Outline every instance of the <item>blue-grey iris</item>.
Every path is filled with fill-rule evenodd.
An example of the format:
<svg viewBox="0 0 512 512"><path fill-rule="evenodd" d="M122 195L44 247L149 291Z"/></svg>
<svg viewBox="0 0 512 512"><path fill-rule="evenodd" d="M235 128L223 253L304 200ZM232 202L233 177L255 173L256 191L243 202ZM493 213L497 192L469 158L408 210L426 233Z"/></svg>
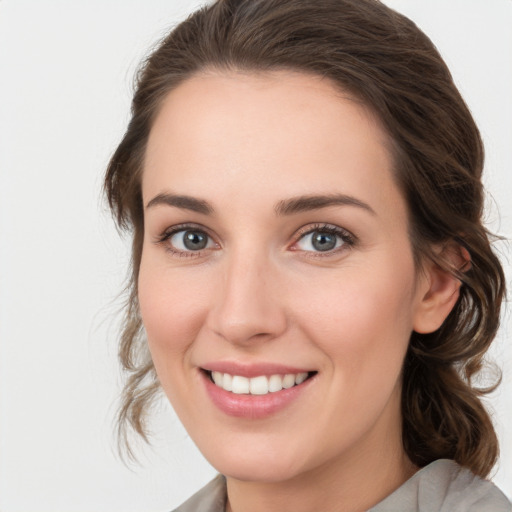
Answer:
<svg viewBox="0 0 512 512"><path fill-rule="evenodd" d="M331 250L336 247L337 240L337 236L334 234L319 231L315 231L312 235L312 244L315 249L319 251L323 252Z"/></svg>
<svg viewBox="0 0 512 512"><path fill-rule="evenodd" d="M183 243L185 247L189 250L195 251L200 250L205 248L208 242L208 238L206 234L196 231L186 231L183 236Z"/></svg>

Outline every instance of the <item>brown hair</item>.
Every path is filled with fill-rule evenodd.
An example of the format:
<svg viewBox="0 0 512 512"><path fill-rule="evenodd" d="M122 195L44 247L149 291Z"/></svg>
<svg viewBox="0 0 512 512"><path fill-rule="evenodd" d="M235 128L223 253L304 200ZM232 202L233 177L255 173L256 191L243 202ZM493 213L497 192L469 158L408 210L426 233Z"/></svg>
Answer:
<svg viewBox="0 0 512 512"><path fill-rule="evenodd" d="M428 335L412 334L403 369L402 413L404 450L418 467L440 458L450 458L486 477L497 460L498 444L492 422L479 397L489 391L476 388L471 381L482 368L483 357L496 334L505 285L502 267L490 248L489 235L482 224L483 200L482 182L483 148L479 132L443 61L432 42L410 20L374 0L221 0L201 9L179 24L144 62L138 74L130 124L109 165L105 180L106 195L120 227L133 230L133 251L128 303L119 354L127 379L119 415L119 432L125 436L127 423L146 439L145 413L160 387L146 345L137 300L137 282L143 239L143 210L141 190L141 174L146 144L153 121L166 94L188 78L204 69L260 71L286 69L321 75L362 101L379 118L392 140L397 180L409 205L410 237L417 264L429 257L462 282L459 300L440 329ZM471 267L464 273L450 266L444 252L433 253L432 246L456 244L469 252Z"/></svg>

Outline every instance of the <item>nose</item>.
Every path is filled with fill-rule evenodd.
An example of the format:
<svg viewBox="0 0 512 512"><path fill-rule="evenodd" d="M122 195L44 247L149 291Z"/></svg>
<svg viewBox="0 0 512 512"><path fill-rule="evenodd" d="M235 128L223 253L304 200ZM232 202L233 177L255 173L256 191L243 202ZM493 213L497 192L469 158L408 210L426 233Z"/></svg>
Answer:
<svg viewBox="0 0 512 512"><path fill-rule="evenodd" d="M240 254L230 259L225 261L218 291L215 295L214 302L208 317L208 327L217 335L231 343L241 345L267 341L277 338L286 330L287 321L285 312L284 293L279 287L276 271L265 258L260 258Z"/></svg>

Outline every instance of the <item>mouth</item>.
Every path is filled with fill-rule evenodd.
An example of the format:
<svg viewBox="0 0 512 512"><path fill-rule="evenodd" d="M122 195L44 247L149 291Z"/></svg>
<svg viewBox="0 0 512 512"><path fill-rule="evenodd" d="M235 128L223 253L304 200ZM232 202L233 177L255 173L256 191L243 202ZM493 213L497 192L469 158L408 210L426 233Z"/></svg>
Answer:
<svg viewBox="0 0 512 512"><path fill-rule="evenodd" d="M256 395L260 396L275 393L299 386L316 375L316 371L283 374L261 375L252 377L248 377L217 371L213 371L202 369L202 370L212 383L225 391L238 395Z"/></svg>

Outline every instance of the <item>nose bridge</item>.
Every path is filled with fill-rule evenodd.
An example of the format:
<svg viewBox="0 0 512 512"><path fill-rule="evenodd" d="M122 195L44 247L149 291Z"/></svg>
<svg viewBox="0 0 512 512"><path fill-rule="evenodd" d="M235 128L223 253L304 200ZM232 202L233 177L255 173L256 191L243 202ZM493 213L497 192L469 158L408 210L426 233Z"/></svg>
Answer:
<svg viewBox="0 0 512 512"><path fill-rule="evenodd" d="M286 327L286 319L278 291L276 271L265 250L254 251L254 247L248 250L240 249L231 253L223 262L222 277L219 290L215 297L215 303L210 313L210 322L212 330L218 335L233 343L253 342L257 339L266 340L277 337Z"/></svg>

